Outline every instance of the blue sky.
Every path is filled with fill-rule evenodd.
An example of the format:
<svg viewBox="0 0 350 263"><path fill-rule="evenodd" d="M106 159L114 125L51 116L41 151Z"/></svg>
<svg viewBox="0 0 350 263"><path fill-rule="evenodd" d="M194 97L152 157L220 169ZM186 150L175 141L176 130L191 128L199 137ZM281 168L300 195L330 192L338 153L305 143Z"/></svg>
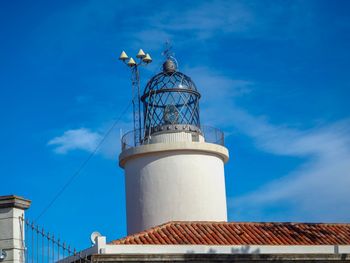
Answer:
<svg viewBox="0 0 350 263"><path fill-rule="evenodd" d="M115 120L129 103L131 96L130 71L116 59L124 48L130 56L141 48L150 53L155 61L141 72L143 86L152 75L158 72L163 60L161 53L166 40L171 39L181 71L192 78L202 94L201 104L201 122L224 130L231 157L226 167L226 181L229 221L246 221L350 222L350 116L349 112L350 32L349 1L268 1L31 1L3 1L0 5L0 80L1 85L0 108L2 120L0 158L0 174L3 187L0 194L17 194L33 200L26 216L31 219L36 218L89 155ZM126 226L123 170L117 166L117 157L120 150L120 130L126 131L132 129L132 114L130 109L107 138L99 151L45 214L37 222L79 248L89 247L89 234L97 229L111 241L126 234Z"/></svg>

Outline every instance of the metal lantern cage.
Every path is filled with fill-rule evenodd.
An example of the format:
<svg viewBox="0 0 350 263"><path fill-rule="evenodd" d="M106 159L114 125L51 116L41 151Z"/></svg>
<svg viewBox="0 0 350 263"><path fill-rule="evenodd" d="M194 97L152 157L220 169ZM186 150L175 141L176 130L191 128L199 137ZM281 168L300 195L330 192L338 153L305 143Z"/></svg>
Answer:
<svg viewBox="0 0 350 263"><path fill-rule="evenodd" d="M141 48L136 57L140 60L136 63L133 58L129 58L123 50L119 59L123 61L132 71L133 104L134 130L123 135L122 140L122 150L145 144L154 143L152 140L153 136L162 133L169 133L182 131L192 134L192 139L202 137L205 142L224 145L224 135L222 131L213 127L200 125L199 100L201 96L191 78L182 73L177 70L177 62L169 53L169 49L165 54L168 59L164 62L162 71L150 79L145 88L141 97L140 92L139 66L150 64L152 60L149 54L145 54ZM143 122L141 121L140 114L141 102L143 105Z"/></svg>
<svg viewBox="0 0 350 263"><path fill-rule="evenodd" d="M149 135L155 132L160 132L164 130L174 130L183 129L200 132L199 104L200 94L197 89L191 78L180 72L176 71L176 66L174 62L168 59L163 66L163 71L154 76L148 83L141 98L143 104L144 118L144 124L145 138Z"/></svg>

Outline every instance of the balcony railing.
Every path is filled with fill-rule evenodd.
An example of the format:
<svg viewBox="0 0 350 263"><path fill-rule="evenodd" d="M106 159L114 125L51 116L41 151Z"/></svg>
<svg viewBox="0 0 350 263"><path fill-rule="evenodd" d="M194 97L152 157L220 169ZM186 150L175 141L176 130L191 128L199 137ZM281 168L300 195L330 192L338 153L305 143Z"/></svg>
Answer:
<svg viewBox="0 0 350 263"><path fill-rule="evenodd" d="M133 130L128 132L122 136L121 143L122 151L136 146L155 143L156 142L152 142L152 135L148 134L143 128L141 131L141 138L140 142L135 143L135 131ZM209 126L202 126L204 125L200 126L200 134L204 137L204 141L207 143L211 143L220 145L224 146L224 132L216 128ZM185 131L183 132L195 134L194 133L198 134L198 133L191 131Z"/></svg>

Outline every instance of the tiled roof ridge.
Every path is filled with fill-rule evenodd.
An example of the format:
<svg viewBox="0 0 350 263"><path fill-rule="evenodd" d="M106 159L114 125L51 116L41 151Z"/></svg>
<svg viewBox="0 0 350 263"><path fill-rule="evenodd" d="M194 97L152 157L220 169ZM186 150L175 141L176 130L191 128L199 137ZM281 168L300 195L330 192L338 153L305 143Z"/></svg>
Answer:
<svg viewBox="0 0 350 263"><path fill-rule="evenodd" d="M294 225L298 224L311 225L343 225L350 226L350 223L346 223L328 222L301 222L285 221L281 222L269 221L253 221L249 222L245 221L228 221L230 222L224 221L170 221L165 223L148 229L148 230L165 226L171 224L207 224L205 223L212 224L253 224L251 225L260 224L282 224L280 225L286 224L290 224ZM145 230L145 231L149 232L146 230Z"/></svg>
<svg viewBox="0 0 350 263"><path fill-rule="evenodd" d="M350 244L350 223L314 223L292 222L236 222L214 221L171 221L111 242L111 244L210 244L214 245L243 244L249 243L254 244L280 244L291 245L302 244L306 245L321 244Z"/></svg>
<svg viewBox="0 0 350 263"><path fill-rule="evenodd" d="M156 226L153 227L137 233L124 237L120 239L114 241L125 241L124 240L139 238L141 236L147 235L158 231L165 228L169 225L176 221L169 221L169 222ZM114 243L115 242L113 241L110 243ZM179 221L182 222L186 222L184 221Z"/></svg>

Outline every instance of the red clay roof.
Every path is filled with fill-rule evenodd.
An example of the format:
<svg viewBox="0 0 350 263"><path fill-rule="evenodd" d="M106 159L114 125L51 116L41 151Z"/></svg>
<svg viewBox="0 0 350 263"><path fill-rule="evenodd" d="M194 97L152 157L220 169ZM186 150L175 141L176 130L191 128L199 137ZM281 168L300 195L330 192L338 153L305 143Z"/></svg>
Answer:
<svg viewBox="0 0 350 263"><path fill-rule="evenodd" d="M127 237L110 242L117 245L124 244L177 245L183 244L206 245L350 245L350 224L335 224L313 223L255 223L223 222L170 222Z"/></svg>

